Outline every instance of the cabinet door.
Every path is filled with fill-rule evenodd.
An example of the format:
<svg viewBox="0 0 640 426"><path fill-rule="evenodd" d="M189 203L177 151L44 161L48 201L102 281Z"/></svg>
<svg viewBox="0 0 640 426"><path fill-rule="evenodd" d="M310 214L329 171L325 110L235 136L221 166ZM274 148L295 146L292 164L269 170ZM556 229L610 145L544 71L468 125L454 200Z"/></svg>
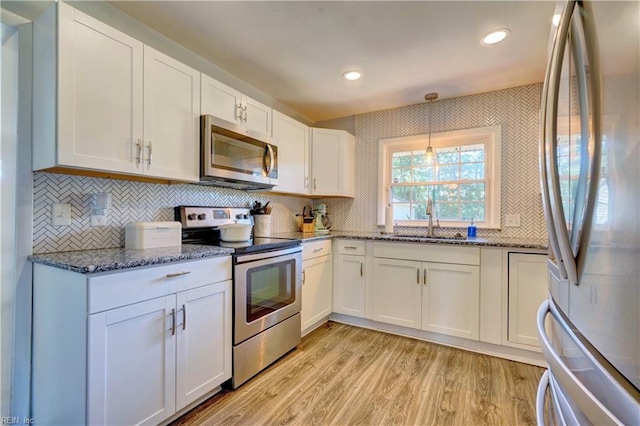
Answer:
<svg viewBox="0 0 640 426"><path fill-rule="evenodd" d="M371 288L373 308L372 319L378 321L391 324L420 329L421 325L421 298L423 274L420 262L380 258L374 258L373 279Z"/></svg>
<svg viewBox="0 0 640 426"><path fill-rule="evenodd" d="M536 319L538 307L547 297L548 278L547 259L546 255L509 253L509 264L508 287L509 300L508 307L508 338L510 342L539 347Z"/></svg>
<svg viewBox="0 0 640 426"><path fill-rule="evenodd" d="M127 173L139 173L139 164L136 160L138 142L142 137L143 44L128 36L78 11L64 3L59 3L58 109L58 154L57 163L61 165Z"/></svg>
<svg viewBox="0 0 640 426"><path fill-rule="evenodd" d="M272 112L272 108L253 99L243 94L242 98L242 102L244 126L248 129L271 137Z"/></svg>
<svg viewBox="0 0 640 426"><path fill-rule="evenodd" d="M175 364L176 338L172 332L175 304L175 296L171 295L95 314L89 316L88 373L88 424L115 424L119 425L146 424L156 424L175 413Z"/></svg>
<svg viewBox="0 0 640 426"><path fill-rule="evenodd" d="M232 327L231 329L232 309L231 295L232 289L231 281L225 281L176 294L178 317L176 410L179 410L213 390L231 377Z"/></svg>
<svg viewBox="0 0 640 426"><path fill-rule="evenodd" d="M327 129L313 128L312 132L311 151L312 173L311 192L314 195L354 196L355 152L355 140L353 136L344 131Z"/></svg>
<svg viewBox="0 0 640 426"><path fill-rule="evenodd" d="M365 264L365 256L342 255L338 255L338 268L334 291L334 311L338 313L364 318L365 316L365 282L364 278Z"/></svg>
<svg viewBox="0 0 640 426"><path fill-rule="evenodd" d="M443 334L474 340L479 340L479 267L477 266L431 263L424 262L423 267L426 271L426 278L422 295L422 329Z"/></svg>
<svg viewBox="0 0 640 426"><path fill-rule="evenodd" d="M202 83L201 94L201 114L205 114L212 115L230 122L240 124L242 121L242 94L238 91L202 73L201 79Z"/></svg>
<svg viewBox="0 0 640 426"><path fill-rule="evenodd" d="M301 314L302 330L305 330L329 315L332 311L332 256L321 256L303 262L302 303Z"/></svg>
<svg viewBox="0 0 640 426"><path fill-rule="evenodd" d="M279 192L308 195L308 184L309 130L308 126L296 121L277 111L273 111L273 123L272 127L273 143L278 146L278 162L279 184L273 188L274 191Z"/></svg>
<svg viewBox="0 0 640 426"><path fill-rule="evenodd" d="M143 173L155 177L191 181L199 181L200 134L199 129L200 105L200 73L193 69L147 46L144 46L144 156Z"/></svg>

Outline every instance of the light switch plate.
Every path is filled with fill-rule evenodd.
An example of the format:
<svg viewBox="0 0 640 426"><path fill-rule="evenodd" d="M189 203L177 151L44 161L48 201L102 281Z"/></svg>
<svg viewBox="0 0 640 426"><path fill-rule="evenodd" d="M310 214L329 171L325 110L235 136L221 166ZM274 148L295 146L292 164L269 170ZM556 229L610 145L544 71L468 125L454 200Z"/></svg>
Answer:
<svg viewBox="0 0 640 426"><path fill-rule="evenodd" d="M53 203L52 206L52 226L70 226L71 222L71 205L67 203Z"/></svg>
<svg viewBox="0 0 640 426"><path fill-rule="evenodd" d="M508 227L520 227L520 215L518 214L507 214L506 217L506 221L505 226Z"/></svg>

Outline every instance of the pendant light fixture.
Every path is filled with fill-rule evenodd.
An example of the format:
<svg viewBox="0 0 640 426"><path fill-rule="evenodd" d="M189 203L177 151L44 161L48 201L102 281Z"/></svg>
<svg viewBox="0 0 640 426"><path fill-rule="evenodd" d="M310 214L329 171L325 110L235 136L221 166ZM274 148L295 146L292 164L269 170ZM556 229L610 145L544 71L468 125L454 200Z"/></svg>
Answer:
<svg viewBox="0 0 640 426"><path fill-rule="evenodd" d="M430 164L433 162L434 156L433 148L431 146L431 105L432 101L438 99L438 93L432 92L426 94L424 98L428 103L428 145L426 149L425 156L426 161Z"/></svg>

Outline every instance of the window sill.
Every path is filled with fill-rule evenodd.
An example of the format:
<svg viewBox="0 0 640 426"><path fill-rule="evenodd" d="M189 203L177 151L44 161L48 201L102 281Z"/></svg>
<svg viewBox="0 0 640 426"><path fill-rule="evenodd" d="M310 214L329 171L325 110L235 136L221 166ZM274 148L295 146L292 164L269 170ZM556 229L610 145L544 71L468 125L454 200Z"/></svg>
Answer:
<svg viewBox="0 0 640 426"><path fill-rule="evenodd" d="M428 228L428 221L394 221L394 226L402 227L415 228ZM465 229L471 224L468 222L446 222L440 221L440 228L453 229ZM476 225L477 229L496 230L501 230L501 226L497 225L489 224L480 224L474 222L474 225ZM436 226L438 220L434 220L432 225ZM378 223L377 226L384 226L384 223Z"/></svg>

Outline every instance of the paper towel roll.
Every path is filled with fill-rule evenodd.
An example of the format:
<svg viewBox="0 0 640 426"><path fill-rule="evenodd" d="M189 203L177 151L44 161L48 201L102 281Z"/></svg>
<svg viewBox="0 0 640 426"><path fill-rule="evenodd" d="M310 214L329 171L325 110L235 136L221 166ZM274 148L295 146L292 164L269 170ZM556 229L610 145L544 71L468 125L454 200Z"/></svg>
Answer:
<svg viewBox="0 0 640 426"><path fill-rule="evenodd" d="M394 231L393 206L389 205L390 206L385 207L385 233L393 233Z"/></svg>

